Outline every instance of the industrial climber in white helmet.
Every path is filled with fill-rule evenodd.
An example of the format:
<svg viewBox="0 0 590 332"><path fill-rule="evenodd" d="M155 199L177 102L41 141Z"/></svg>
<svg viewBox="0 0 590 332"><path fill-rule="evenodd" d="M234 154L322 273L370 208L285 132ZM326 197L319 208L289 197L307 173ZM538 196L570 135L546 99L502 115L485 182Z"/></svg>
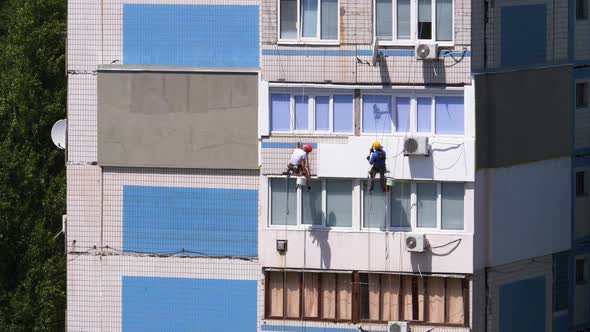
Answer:
<svg viewBox="0 0 590 332"><path fill-rule="evenodd" d="M301 148L295 148L292 154L286 170L281 174L286 175L291 175L291 174L304 176L306 180L306 186L308 191L312 190L311 189L311 174L308 161L308 154L312 152L312 145L306 144Z"/></svg>

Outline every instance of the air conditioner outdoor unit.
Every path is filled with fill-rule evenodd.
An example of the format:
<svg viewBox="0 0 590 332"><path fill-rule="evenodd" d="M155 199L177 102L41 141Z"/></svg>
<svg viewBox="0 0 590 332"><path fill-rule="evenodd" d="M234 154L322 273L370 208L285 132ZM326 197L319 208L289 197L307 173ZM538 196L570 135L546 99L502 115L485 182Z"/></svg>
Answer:
<svg viewBox="0 0 590 332"><path fill-rule="evenodd" d="M410 252L424 252L425 244L425 238L424 234L411 233L407 233L405 237L406 250Z"/></svg>
<svg viewBox="0 0 590 332"><path fill-rule="evenodd" d="M435 44L417 44L415 47L416 58L419 60L433 60L438 59L438 52L437 45Z"/></svg>
<svg viewBox="0 0 590 332"><path fill-rule="evenodd" d="M407 156L413 155L416 156L428 156L429 152L428 137L409 137L404 140L404 155Z"/></svg>
<svg viewBox="0 0 590 332"><path fill-rule="evenodd" d="M388 323L388 327L387 331L390 332L407 332L409 331L407 322L393 321L389 321Z"/></svg>

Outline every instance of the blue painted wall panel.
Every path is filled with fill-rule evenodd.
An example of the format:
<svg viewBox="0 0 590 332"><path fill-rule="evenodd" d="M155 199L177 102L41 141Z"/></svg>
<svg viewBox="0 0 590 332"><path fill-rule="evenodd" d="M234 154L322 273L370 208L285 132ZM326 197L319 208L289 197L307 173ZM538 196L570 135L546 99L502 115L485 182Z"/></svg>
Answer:
<svg viewBox="0 0 590 332"><path fill-rule="evenodd" d="M499 288L499 332L545 331L546 303L545 284L545 277L538 277L519 281L504 285Z"/></svg>
<svg viewBox="0 0 590 332"><path fill-rule="evenodd" d="M257 331L257 285L255 280L227 280L139 277L124 276L122 282L122 332L137 332L198 331L233 332L238 331L253 332Z"/></svg>
<svg viewBox="0 0 590 332"><path fill-rule="evenodd" d="M518 66L536 64L541 64L546 62L546 40L547 36L546 15L546 10L545 5L539 5L506 6L501 8L501 62L502 66Z"/></svg>
<svg viewBox="0 0 590 332"><path fill-rule="evenodd" d="M255 190L163 187L123 186L123 251L128 252L137 252L159 254L171 254L184 252L186 254L214 256L232 256L257 257L257 242L258 194Z"/></svg>
<svg viewBox="0 0 590 332"><path fill-rule="evenodd" d="M146 4L125 4L123 10L123 62L127 65L216 67L259 67L260 44L259 39L259 7L246 5L168 5Z"/></svg>

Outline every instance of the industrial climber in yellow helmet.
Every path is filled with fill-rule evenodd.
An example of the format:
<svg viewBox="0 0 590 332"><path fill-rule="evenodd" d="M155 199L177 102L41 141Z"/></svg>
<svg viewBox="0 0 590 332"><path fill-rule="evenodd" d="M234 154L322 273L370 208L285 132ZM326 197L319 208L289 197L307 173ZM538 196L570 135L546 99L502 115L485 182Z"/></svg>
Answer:
<svg viewBox="0 0 590 332"><path fill-rule="evenodd" d="M371 147L369 156L366 157L372 167L370 171L369 170L370 175L369 188L369 193L372 193L374 188L374 179L376 174L379 173L380 177L380 184L383 192L386 192L386 181L385 177L386 169L386 153L383 149L382 144L378 141L373 142Z"/></svg>

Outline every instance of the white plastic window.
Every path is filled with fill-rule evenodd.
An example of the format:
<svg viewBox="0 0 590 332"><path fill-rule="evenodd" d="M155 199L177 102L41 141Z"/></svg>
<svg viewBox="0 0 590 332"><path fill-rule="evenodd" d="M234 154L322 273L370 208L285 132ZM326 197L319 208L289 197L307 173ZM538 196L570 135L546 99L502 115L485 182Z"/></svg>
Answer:
<svg viewBox="0 0 590 332"><path fill-rule="evenodd" d="M453 0L375 0L375 35L384 44L390 43L397 44L413 44L417 42L435 42L445 44L452 44L454 27L453 16Z"/></svg>
<svg viewBox="0 0 590 332"><path fill-rule="evenodd" d="M300 188L296 189L294 180L290 181L287 189L285 178L271 178L269 187L270 191L270 226L277 226L285 225L292 226L341 227L348 228L352 227L352 199L353 185L352 180L340 179L312 179L311 190ZM288 196L286 190L289 190Z"/></svg>
<svg viewBox="0 0 590 332"><path fill-rule="evenodd" d="M279 41L302 42L320 42L324 41L329 42L338 42L338 36L339 15L338 10L338 0L279 0Z"/></svg>
<svg viewBox="0 0 590 332"><path fill-rule="evenodd" d="M288 92L272 92L270 98L270 119L271 131L274 133L315 133L324 134L328 133L345 134L353 134L354 110L354 99L352 93L342 92L335 93L329 92L318 92L299 94Z"/></svg>

